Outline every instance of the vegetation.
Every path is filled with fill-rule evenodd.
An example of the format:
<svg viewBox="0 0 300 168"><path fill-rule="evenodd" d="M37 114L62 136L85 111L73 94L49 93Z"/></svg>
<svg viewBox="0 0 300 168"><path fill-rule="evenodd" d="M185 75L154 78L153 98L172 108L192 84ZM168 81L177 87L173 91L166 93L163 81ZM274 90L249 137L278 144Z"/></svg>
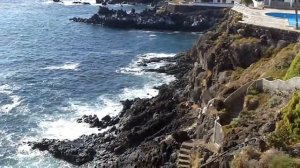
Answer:
<svg viewBox="0 0 300 168"><path fill-rule="evenodd" d="M256 43L260 43L260 39L252 37L246 37L248 38L242 37L244 38L239 38L234 41L235 44L240 44L251 43L249 44Z"/></svg>
<svg viewBox="0 0 300 168"><path fill-rule="evenodd" d="M245 147L245 148L241 150L241 152L237 155L235 157L231 162L230 165L230 167L235 168L245 168L256 167L260 154L256 150L251 147Z"/></svg>
<svg viewBox="0 0 300 168"><path fill-rule="evenodd" d="M284 80L287 80L297 76L300 76L300 53L299 53L292 62L284 78Z"/></svg>
<svg viewBox="0 0 300 168"><path fill-rule="evenodd" d="M274 156L275 157L271 160L270 167L273 168L296 168L297 166L297 165L293 158L292 158L287 155L281 154L282 155L278 155Z"/></svg>
<svg viewBox="0 0 300 168"><path fill-rule="evenodd" d="M232 74L235 74L234 79L239 79L235 82L240 82L245 83L242 81L249 81L264 77L272 77L275 79L284 79L285 76L292 62L295 57L300 51L300 44L292 44L280 49L278 48L270 47L264 51L263 56L258 61L254 63L244 70L239 69L238 73L233 72ZM248 41L246 40L240 40L243 42ZM253 38L252 40L248 40L249 41L253 41Z"/></svg>
<svg viewBox="0 0 300 168"><path fill-rule="evenodd" d="M251 4L252 2L253 4L252 0L242 0L242 3L246 5L247 6Z"/></svg>
<svg viewBox="0 0 300 168"><path fill-rule="evenodd" d="M280 103L281 105L281 101L280 97L276 96L271 97L268 101L268 106L269 108L273 108L279 105Z"/></svg>
<svg viewBox="0 0 300 168"><path fill-rule="evenodd" d="M285 154L282 152L274 149L270 149L262 154L259 163L259 167L264 168L295 168L298 166L294 158L289 157L289 155Z"/></svg>
<svg viewBox="0 0 300 168"><path fill-rule="evenodd" d="M277 148L285 148L299 141L300 137L300 92L298 92L294 94L294 95L287 105L283 110L281 113L282 117L282 119L278 124L274 133L271 134L268 138L269 144Z"/></svg>

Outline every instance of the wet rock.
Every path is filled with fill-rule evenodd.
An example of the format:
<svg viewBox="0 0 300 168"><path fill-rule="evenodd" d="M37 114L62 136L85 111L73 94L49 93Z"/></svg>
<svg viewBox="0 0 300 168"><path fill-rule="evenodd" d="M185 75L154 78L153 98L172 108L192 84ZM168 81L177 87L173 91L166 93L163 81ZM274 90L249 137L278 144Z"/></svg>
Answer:
<svg viewBox="0 0 300 168"><path fill-rule="evenodd" d="M111 121L113 119L108 115L104 116L101 120L101 121L106 122L107 122L107 123Z"/></svg>
<svg viewBox="0 0 300 168"><path fill-rule="evenodd" d="M55 157L60 158L75 165L81 165L89 161L93 160L94 157L96 153L94 149L88 146L84 146L84 143L81 142L80 144L68 141L50 140L44 139L40 142L32 143L32 148L35 149L44 150L48 150Z"/></svg>
<svg viewBox="0 0 300 168"><path fill-rule="evenodd" d="M87 123L91 126L89 127L102 127L103 125L103 123L99 121L98 117L95 115L85 115L83 116L79 119L76 121L79 123L83 123L81 122Z"/></svg>

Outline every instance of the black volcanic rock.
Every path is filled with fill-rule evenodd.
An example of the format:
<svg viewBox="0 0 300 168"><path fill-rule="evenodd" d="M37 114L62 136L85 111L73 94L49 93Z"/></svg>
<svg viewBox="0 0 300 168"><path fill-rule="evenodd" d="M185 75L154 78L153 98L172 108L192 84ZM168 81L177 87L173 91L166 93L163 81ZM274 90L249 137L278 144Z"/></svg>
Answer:
<svg viewBox="0 0 300 168"><path fill-rule="evenodd" d="M76 22L81 22L93 24L99 24L105 26L118 28L122 28L147 29L164 30L181 31L202 31L207 29L217 22L219 18L223 17L226 10L224 9L212 9L202 10L195 14L170 13L169 11L159 12L155 9L146 9L140 13L136 13L134 9L129 13L121 9L119 10L108 9L107 7L100 6L98 12L88 19L79 18L75 18L69 19ZM214 10L208 16L209 10Z"/></svg>
<svg viewBox="0 0 300 168"><path fill-rule="evenodd" d="M54 157L62 159L75 165L81 165L89 161L93 160L96 153L96 152L93 148L89 146L85 146L85 144L83 141L79 141L75 142L54 140L43 139L41 142L33 143L31 144L33 149L46 150L48 150Z"/></svg>

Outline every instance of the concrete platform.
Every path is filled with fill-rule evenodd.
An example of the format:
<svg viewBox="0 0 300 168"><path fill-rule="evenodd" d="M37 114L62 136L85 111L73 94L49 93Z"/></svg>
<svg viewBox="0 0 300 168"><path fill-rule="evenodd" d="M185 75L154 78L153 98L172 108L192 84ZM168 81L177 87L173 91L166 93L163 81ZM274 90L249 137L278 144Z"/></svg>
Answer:
<svg viewBox="0 0 300 168"><path fill-rule="evenodd" d="M296 30L294 27L290 26L287 19L282 19L269 16L266 15L266 13L274 12L275 13L290 13L294 14L295 12L294 10L290 10L270 9L269 8L263 9L255 9L247 7L243 5L237 4L236 3L232 9L233 10L243 14L243 21L239 21L242 23L255 25L260 26L273 28L285 30L300 32L300 30Z"/></svg>

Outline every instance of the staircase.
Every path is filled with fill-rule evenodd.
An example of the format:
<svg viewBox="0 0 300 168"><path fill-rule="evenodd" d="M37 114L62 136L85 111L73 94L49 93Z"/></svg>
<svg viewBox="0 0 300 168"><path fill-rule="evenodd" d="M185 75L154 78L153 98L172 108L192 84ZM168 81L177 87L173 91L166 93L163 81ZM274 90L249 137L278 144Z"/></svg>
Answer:
<svg viewBox="0 0 300 168"><path fill-rule="evenodd" d="M209 143L205 143L204 140L200 139L191 139L193 140L186 141L181 144L180 151L179 149L176 165L177 163L177 168L191 168L196 166L198 168L199 166L194 165L196 159L197 164L200 163L201 158L195 153L200 147L205 148L215 153L217 153L218 148L214 145L216 144ZM197 160L198 158L198 162Z"/></svg>
<svg viewBox="0 0 300 168"><path fill-rule="evenodd" d="M192 149L195 145L195 144L194 140L191 140L183 142L180 148L177 159L177 168L188 168L192 167L191 151Z"/></svg>

